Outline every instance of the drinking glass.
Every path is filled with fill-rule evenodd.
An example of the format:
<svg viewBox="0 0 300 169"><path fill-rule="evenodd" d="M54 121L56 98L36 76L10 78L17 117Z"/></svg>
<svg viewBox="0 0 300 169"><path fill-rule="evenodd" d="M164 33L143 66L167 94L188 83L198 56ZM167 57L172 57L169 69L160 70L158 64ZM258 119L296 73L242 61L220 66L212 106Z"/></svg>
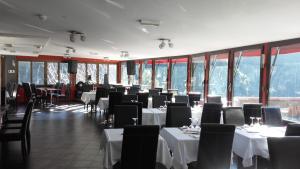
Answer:
<svg viewBox="0 0 300 169"><path fill-rule="evenodd" d="M132 118L132 119L134 122L134 126L138 125L137 124L137 122L138 118Z"/></svg>
<svg viewBox="0 0 300 169"><path fill-rule="evenodd" d="M251 119L251 123L250 126L253 126L254 124L254 119L256 118L251 116L250 119Z"/></svg>

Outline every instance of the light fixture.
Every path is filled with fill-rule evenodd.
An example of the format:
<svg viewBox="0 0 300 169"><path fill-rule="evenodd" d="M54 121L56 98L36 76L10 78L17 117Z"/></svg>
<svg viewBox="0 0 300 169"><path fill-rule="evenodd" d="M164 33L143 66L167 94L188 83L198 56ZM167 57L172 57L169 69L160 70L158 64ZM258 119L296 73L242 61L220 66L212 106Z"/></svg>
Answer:
<svg viewBox="0 0 300 169"><path fill-rule="evenodd" d="M48 17L46 15L40 14L36 14L37 17L42 21L46 21Z"/></svg>
<svg viewBox="0 0 300 169"><path fill-rule="evenodd" d="M160 26L160 24L161 22L157 20L153 20L139 19L140 20L137 20L141 25L146 26L152 26L156 27Z"/></svg>
<svg viewBox="0 0 300 169"><path fill-rule="evenodd" d="M129 52L127 51L121 51L121 53L120 57L129 57Z"/></svg>
<svg viewBox="0 0 300 169"><path fill-rule="evenodd" d="M157 40L161 41L160 45L159 43L159 48L162 49L166 46L165 40L166 41L168 41L168 44L169 48L173 48L174 44L172 43L170 39L161 38Z"/></svg>
<svg viewBox="0 0 300 169"><path fill-rule="evenodd" d="M76 36L80 36L80 40L83 42L86 41L86 35L84 33L77 31L72 30L68 31L70 33L70 37L69 38L71 42L75 42L76 40Z"/></svg>

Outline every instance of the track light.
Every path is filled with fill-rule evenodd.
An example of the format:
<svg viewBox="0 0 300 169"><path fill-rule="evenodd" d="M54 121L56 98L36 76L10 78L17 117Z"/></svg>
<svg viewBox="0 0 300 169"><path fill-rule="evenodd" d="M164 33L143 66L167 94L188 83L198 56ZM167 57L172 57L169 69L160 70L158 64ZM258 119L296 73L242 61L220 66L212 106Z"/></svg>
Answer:
<svg viewBox="0 0 300 169"><path fill-rule="evenodd" d="M77 35L80 36L80 40L83 42L86 41L86 35L84 33L76 31L70 30L72 31L67 31L70 33L70 37L69 37L71 42L75 42L76 41L76 37Z"/></svg>
<svg viewBox="0 0 300 169"><path fill-rule="evenodd" d="M83 43L86 39L86 36L84 34L80 34L80 38Z"/></svg>
<svg viewBox="0 0 300 169"><path fill-rule="evenodd" d="M71 33L70 36L70 40L71 42L75 42L75 33Z"/></svg>
<svg viewBox="0 0 300 169"><path fill-rule="evenodd" d="M121 51L121 53L120 57L129 57L129 52L127 51Z"/></svg>
<svg viewBox="0 0 300 169"><path fill-rule="evenodd" d="M168 44L169 48L173 48L174 44L172 43L170 39L161 38L157 40L161 41L160 45L159 43L159 48L162 49L166 46L165 40L166 41L168 41Z"/></svg>

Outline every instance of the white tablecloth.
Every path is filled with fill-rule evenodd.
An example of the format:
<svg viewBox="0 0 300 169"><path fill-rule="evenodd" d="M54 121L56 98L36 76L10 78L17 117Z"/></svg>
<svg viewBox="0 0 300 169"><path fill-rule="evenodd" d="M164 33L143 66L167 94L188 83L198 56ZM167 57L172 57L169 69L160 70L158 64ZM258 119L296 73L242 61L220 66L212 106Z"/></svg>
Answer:
<svg viewBox="0 0 300 169"><path fill-rule="evenodd" d="M199 137L195 137L191 134L185 134L184 132L177 128L163 128L160 133L160 134L167 142L170 149L173 153L173 165L174 169L188 169L187 163L188 164L189 163L197 160Z"/></svg>
<svg viewBox="0 0 300 169"><path fill-rule="evenodd" d="M165 124L166 118L166 112L162 110L155 108L143 108L142 115L142 124L145 125L158 125L160 126Z"/></svg>
<svg viewBox="0 0 300 169"><path fill-rule="evenodd" d="M90 92L83 92L81 98L82 101L86 104L88 104L91 100L95 100L96 94L96 92L94 91ZM103 110L108 109L109 103L109 99L107 98L100 98L99 100L98 107L101 109L99 110Z"/></svg>
<svg viewBox="0 0 300 169"><path fill-rule="evenodd" d="M103 164L105 169L111 169L115 163L116 164L120 159L121 161L121 157L122 143L123 135L120 133L123 133L123 129L106 129L104 130L105 138L104 143L102 148L104 149L104 159ZM170 154L168 146L166 141L160 136L158 141L157 154L156 160L164 165L168 168L172 167L172 158Z"/></svg>
<svg viewBox="0 0 300 169"><path fill-rule="evenodd" d="M249 131L251 130L241 129L240 127L236 128L233 144L233 152L243 159L242 163L244 167L249 167L253 165L252 158L252 157L256 156L260 156L265 158L269 158L268 146L267 141L267 137L284 137L286 128L284 127L270 127L264 126L256 130L256 129Z"/></svg>

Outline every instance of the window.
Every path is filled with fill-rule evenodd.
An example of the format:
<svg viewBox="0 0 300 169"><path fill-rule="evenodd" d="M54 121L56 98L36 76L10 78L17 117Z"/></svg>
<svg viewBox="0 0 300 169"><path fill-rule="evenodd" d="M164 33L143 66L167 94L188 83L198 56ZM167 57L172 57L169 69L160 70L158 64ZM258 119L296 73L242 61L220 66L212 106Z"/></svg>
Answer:
<svg viewBox="0 0 300 169"><path fill-rule="evenodd" d="M226 98L227 98L227 84L228 64L228 54L226 53L227 54L222 54L214 55L210 56L210 62L209 81L209 95L218 95L222 97L222 102L225 103L227 102Z"/></svg>
<svg viewBox="0 0 300 169"><path fill-rule="evenodd" d="M141 89L143 90L147 90L151 89L152 75L152 60L148 60L148 61L146 60L142 65L142 80Z"/></svg>
<svg viewBox="0 0 300 169"><path fill-rule="evenodd" d="M167 90L167 83L168 73L168 69L169 63L167 59L163 60L156 60L155 63L156 64L155 67L155 87L159 88L163 88L163 90Z"/></svg>
<svg viewBox="0 0 300 169"><path fill-rule="evenodd" d="M127 68L127 63L126 62L122 62L121 65L121 83L124 85L128 85L128 81Z"/></svg>
<svg viewBox="0 0 300 169"><path fill-rule="evenodd" d="M31 67L30 66L30 62L28 61L19 61L18 64L18 82L19 84L26 83L30 83L31 81L30 75L30 71Z"/></svg>
<svg viewBox="0 0 300 169"><path fill-rule="evenodd" d="M107 65L108 66L107 64L99 64L99 84L104 84L104 75L108 73Z"/></svg>
<svg viewBox="0 0 300 169"><path fill-rule="evenodd" d="M117 78L116 80L117 74L117 65L115 64L109 64L109 83L112 84L116 84L117 82Z"/></svg>
<svg viewBox="0 0 300 169"><path fill-rule="evenodd" d="M181 58L179 59L172 59L171 77L171 87L172 89L176 89L178 90L178 94L182 95L186 94L186 90L187 74L187 58Z"/></svg>
<svg viewBox="0 0 300 169"><path fill-rule="evenodd" d="M277 106L281 107L281 111L283 114L283 118L289 120L300 121L300 75L299 77L300 71L300 44L292 45L272 48L270 75L269 101L269 105L273 106Z"/></svg>
<svg viewBox="0 0 300 169"><path fill-rule="evenodd" d="M60 63L60 83L68 84L70 83L69 78L68 67L68 63Z"/></svg>
<svg viewBox="0 0 300 169"><path fill-rule="evenodd" d="M196 92L203 93L204 91L204 85L205 67L205 57L203 56L196 56L192 58L191 73L191 92ZM203 97L203 94L202 95Z"/></svg>
<svg viewBox="0 0 300 169"><path fill-rule="evenodd" d="M76 80L76 84L81 81L82 82L86 82L86 64L84 63L78 63L77 68Z"/></svg>
<svg viewBox="0 0 300 169"><path fill-rule="evenodd" d="M56 84L58 81L58 63L52 62L48 62L47 65L47 84Z"/></svg>
<svg viewBox="0 0 300 169"><path fill-rule="evenodd" d="M44 85L44 62L32 62L32 83L36 84L37 85Z"/></svg>
<svg viewBox="0 0 300 169"><path fill-rule="evenodd" d="M259 50L249 50L247 51L239 51L234 53L234 63L233 84L233 105L236 106L240 106L244 104L245 103L258 103L259 101L259 94L260 72L260 59L261 51Z"/></svg>
<svg viewBox="0 0 300 169"><path fill-rule="evenodd" d="M87 74L88 76L91 75L91 80L89 80L89 83L94 84L98 83L97 82L97 65L95 64L87 64Z"/></svg>
<svg viewBox="0 0 300 169"><path fill-rule="evenodd" d="M133 84L138 85L139 83L139 74L140 64L138 63L136 63L135 67L136 65L136 72L134 78Z"/></svg>

